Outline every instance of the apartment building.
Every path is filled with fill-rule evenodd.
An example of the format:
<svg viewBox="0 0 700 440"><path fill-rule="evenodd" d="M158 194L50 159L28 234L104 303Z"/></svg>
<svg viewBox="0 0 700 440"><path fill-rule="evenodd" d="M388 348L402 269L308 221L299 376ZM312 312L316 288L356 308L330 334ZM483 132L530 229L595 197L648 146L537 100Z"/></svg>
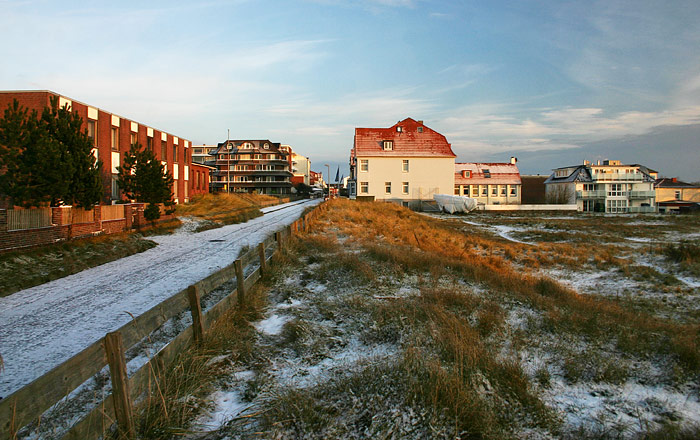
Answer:
<svg viewBox="0 0 700 440"><path fill-rule="evenodd" d="M290 193L291 187L291 178L289 150L278 143L274 143L268 140L228 140L218 144L216 149L209 153L210 159L206 164L216 168L212 176L211 188L213 192L242 192L277 195Z"/></svg>
<svg viewBox="0 0 700 440"><path fill-rule="evenodd" d="M557 168L545 182L545 192L548 203L561 203L576 204L579 211L588 212L627 213L645 213L657 211L654 183L657 176L657 172L639 164L626 165L617 160L607 160L594 164L586 161L581 165Z"/></svg>
<svg viewBox="0 0 700 440"><path fill-rule="evenodd" d="M509 163L455 163L454 195L467 196L476 199L478 204L490 205L499 204L504 205L521 203L521 180L519 171L516 164L517 160L513 157Z"/></svg>
<svg viewBox="0 0 700 440"><path fill-rule="evenodd" d="M454 186L455 156L445 136L427 127L422 121L407 118L387 128L356 128L353 146L350 157L350 178L348 182L348 197L355 199L392 201L416 209L422 201L432 201L435 194L451 194Z"/></svg>
<svg viewBox="0 0 700 440"><path fill-rule="evenodd" d="M311 169L310 171L311 162L308 157L303 156L292 151L291 159L292 157L292 170L293 176L291 180L293 184L302 183L306 185L311 185Z"/></svg>
<svg viewBox="0 0 700 440"><path fill-rule="evenodd" d="M51 91L0 91L0 111L4 111L15 99L21 106L41 113L44 108L50 106L51 98L57 98L60 107L66 105L83 119L83 128L94 143L94 154L102 163L104 195L102 202L108 204L121 200L123 196L117 184L117 166L122 165L124 154L129 151L131 145L137 143L154 152L156 158L162 162L166 169L174 177L173 193L175 202L188 202L192 188L192 182L190 181L191 145L190 141L147 125L56 93Z"/></svg>
<svg viewBox="0 0 700 440"><path fill-rule="evenodd" d="M211 155L209 154L218 148L216 145L193 145L191 155L193 163L205 164L206 162L211 160Z"/></svg>

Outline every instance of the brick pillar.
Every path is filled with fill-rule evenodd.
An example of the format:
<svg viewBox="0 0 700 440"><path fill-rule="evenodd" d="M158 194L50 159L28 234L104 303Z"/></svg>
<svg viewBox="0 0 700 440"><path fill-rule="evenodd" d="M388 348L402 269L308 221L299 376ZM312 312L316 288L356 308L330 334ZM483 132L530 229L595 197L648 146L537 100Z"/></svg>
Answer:
<svg viewBox="0 0 700 440"><path fill-rule="evenodd" d="M102 231L101 212L101 206L96 204L93 208L94 214L93 213L94 218L95 228L96 231L100 232Z"/></svg>
<svg viewBox="0 0 700 440"><path fill-rule="evenodd" d="M124 205L125 225L125 229L129 231L132 227L132 217L133 219L132 212L132 204L126 204Z"/></svg>
<svg viewBox="0 0 700 440"><path fill-rule="evenodd" d="M0 231L7 231L8 224L8 218L7 211L6 209L2 209L1 211L0 209Z"/></svg>

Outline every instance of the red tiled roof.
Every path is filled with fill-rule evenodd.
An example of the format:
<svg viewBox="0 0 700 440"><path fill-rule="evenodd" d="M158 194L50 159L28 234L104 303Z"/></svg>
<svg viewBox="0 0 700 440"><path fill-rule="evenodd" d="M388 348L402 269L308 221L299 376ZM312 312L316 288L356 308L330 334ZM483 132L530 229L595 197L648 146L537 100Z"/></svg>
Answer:
<svg viewBox="0 0 700 440"><path fill-rule="evenodd" d="M521 184L521 180L519 171L517 165L509 163L455 163L455 185L465 185L469 184L473 185L482 184L510 184L512 185ZM464 170L470 171L471 177L466 178L462 175ZM488 170L490 177L486 177L485 170Z"/></svg>
<svg viewBox="0 0 700 440"><path fill-rule="evenodd" d="M354 156L411 157L456 157L445 137L424 125L421 121L416 121L411 118L407 118L388 128L356 128L353 151ZM384 150L383 141L393 141L393 150ZM396 131L399 126L402 131Z"/></svg>

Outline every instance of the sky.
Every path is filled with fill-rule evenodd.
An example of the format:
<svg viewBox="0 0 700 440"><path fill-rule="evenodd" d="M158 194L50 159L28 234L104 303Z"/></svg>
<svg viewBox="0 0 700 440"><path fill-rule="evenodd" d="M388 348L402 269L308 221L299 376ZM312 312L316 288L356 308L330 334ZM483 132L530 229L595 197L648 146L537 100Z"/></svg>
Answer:
<svg viewBox="0 0 700 440"><path fill-rule="evenodd" d="M563 1L296 0L160 1L138 2L14 1L0 0L0 90L50 90L189 140L198 145L224 142L230 129L231 139L265 139L291 145L295 151L310 158L314 170L347 173L355 127L388 127L409 116L446 136L460 162L506 162L514 155L522 174L549 174L553 168L595 160L614 159L646 165L665 176L700 182L700 2L696 0L651 1L647 0Z"/></svg>

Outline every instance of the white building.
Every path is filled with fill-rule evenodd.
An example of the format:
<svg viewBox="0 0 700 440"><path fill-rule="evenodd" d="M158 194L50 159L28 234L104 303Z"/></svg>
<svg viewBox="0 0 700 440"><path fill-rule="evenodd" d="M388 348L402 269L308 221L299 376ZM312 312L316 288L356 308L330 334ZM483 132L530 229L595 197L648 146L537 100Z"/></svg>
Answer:
<svg viewBox="0 0 700 440"><path fill-rule="evenodd" d="M432 201L435 194L452 194L455 174L455 155L445 137L426 126L422 122L407 118L388 128L356 128L353 148L350 159L350 178L348 182L348 193L350 198L392 201L414 208L419 207L421 201Z"/></svg>
<svg viewBox="0 0 700 440"><path fill-rule="evenodd" d="M658 173L639 164L625 165L616 160L607 160L602 163L592 164L586 160L582 165L558 168L553 170L553 174L545 181L545 192L548 203L561 203L576 204L579 211L590 212L623 213L634 213L657 212L655 197L654 183Z"/></svg>

